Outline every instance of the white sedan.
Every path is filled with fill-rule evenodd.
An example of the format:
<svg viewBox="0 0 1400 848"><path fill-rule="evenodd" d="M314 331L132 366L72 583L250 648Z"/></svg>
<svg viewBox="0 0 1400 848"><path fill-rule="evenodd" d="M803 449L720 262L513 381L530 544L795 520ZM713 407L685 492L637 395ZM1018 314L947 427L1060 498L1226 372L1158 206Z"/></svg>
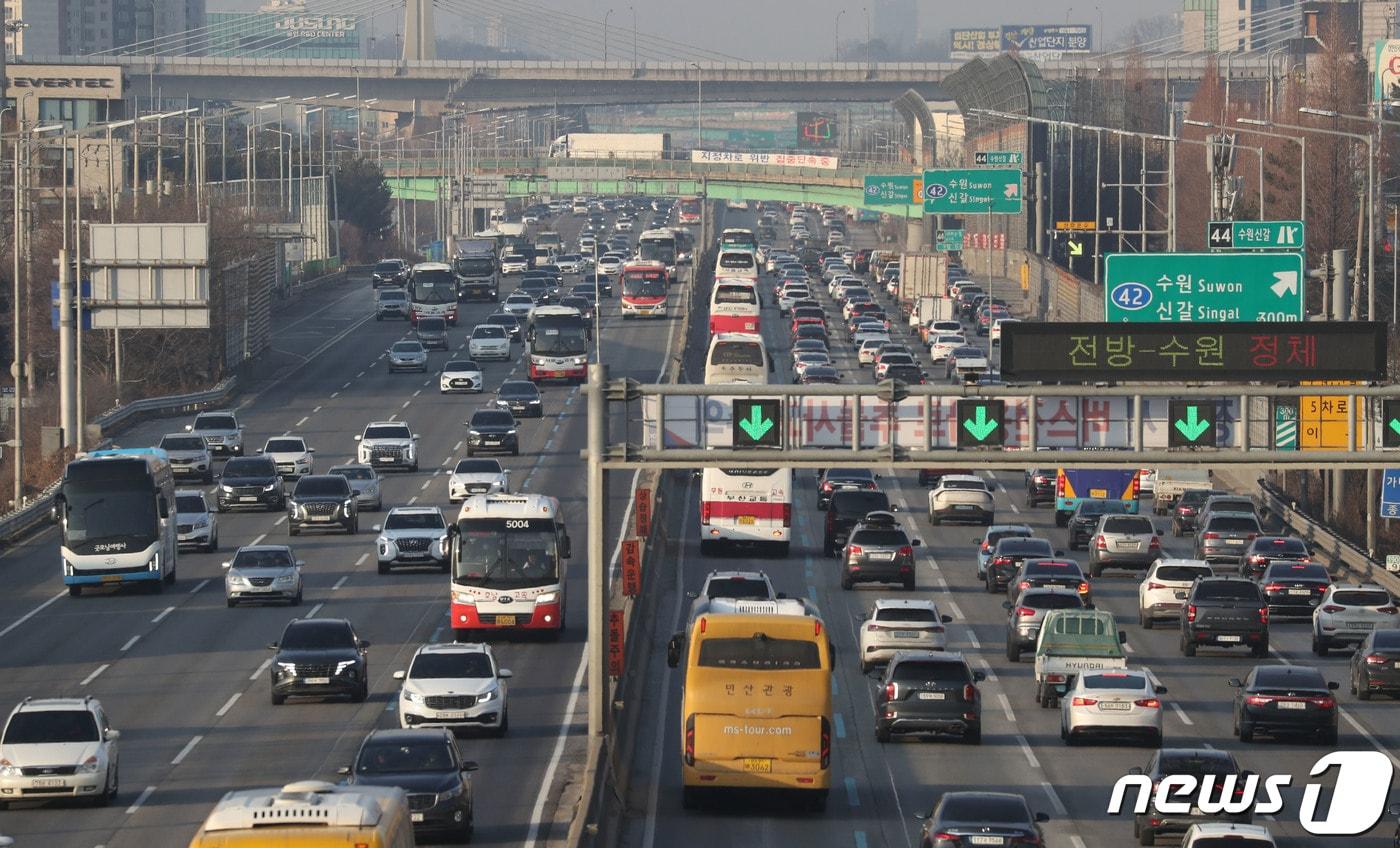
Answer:
<svg viewBox="0 0 1400 848"><path fill-rule="evenodd" d="M1161 747L1163 705L1158 696L1166 693L1166 688L1156 684L1146 670L1123 669L1080 674L1061 701L1061 738L1070 746L1090 735L1134 738L1153 748Z"/></svg>
<svg viewBox="0 0 1400 848"><path fill-rule="evenodd" d="M474 328L468 344L468 352L470 357L475 360L486 359L495 359L503 361L509 361L511 352L511 345L509 335L503 327L492 324L481 324Z"/></svg>
<svg viewBox="0 0 1400 848"><path fill-rule="evenodd" d="M498 459L491 458L460 459L448 479L449 502L458 503L470 496L503 493L509 493L509 485L510 471L502 467Z"/></svg>
<svg viewBox="0 0 1400 848"><path fill-rule="evenodd" d="M440 393L465 392L481 393L484 389L484 376L481 366L473 360L454 360L446 363L440 375Z"/></svg>
<svg viewBox="0 0 1400 848"><path fill-rule="evenodd" d="M528 316L535 306L535 302L528 294L517 292L508 296L502 304L502 310L519 318Z"/></svg>
<svg viewBox="0 0 1400 848"><path fill-rule="evenodd" d="M1019 323L1021 319L1011 318L997 318L992 323L989 332L991 345L996 346L1001 342L1003 326L1010 323Z"/></svg>
<svg viewBox="0 0 1400 848"><path fill-rule="evenodd" d="M858 364L862 366L872 364L880 348L891 341L887 334L878 334L871 332L857 332L854 339L858 349Z"/></svg>
<svg viewBox="0 0 1400 848"><path fill-rule="evenodd" d="M952 621L952 616L940 613L934 600L890 599L877 599L872 610L860 627L859 642L861 672L868 672L874 665L889 661L897 650L925 650L942 651L946 649L946 625Z"/></svg>
<svg viewBox="0 0 1400 848"><path fill-rule="evenodd" d="M929 353L933 363L945 363L953 351L968 344L966 339L963 335L949 334L943 334L932 337L929 346Z"/></svg>

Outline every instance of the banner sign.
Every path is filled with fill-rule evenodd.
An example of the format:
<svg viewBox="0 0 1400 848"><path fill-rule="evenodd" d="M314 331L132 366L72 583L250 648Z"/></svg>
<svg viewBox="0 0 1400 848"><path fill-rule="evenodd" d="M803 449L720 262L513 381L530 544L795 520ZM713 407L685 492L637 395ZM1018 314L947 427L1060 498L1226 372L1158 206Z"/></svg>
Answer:
<svg viewBox="0 0 1400 848"><path fill-rule="evenodd" d="M815 154L779 153L691 150L691 162L749 165L763 165L814 168L833 170L838 167L838 157Z"/></svg>
<svg viewBox="0 0 1400 848"><path fill-rule="evenodd" d="M956 60L964 60L976 57L992 57L1005 52L1016 52L1027 59L1057 59L1063 54L1081 54L1091 52L1092 38L1092 27L1084 24L1064 24L1060 25L1004 25L998 28L951 29L951 57Z"/></svg>

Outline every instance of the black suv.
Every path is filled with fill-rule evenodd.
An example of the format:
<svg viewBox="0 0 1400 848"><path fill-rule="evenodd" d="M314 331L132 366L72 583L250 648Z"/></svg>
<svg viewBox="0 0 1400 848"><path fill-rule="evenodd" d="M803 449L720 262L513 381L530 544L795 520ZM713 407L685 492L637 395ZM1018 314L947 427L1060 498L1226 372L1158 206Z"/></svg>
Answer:
<svg viewBox="0 0 1400 848"><path fill-rule="evenodd" d="M1101 516L1108 514L1129 514L1129 506L1121 500L1099 499L1081 499L1068 519L1068 548L1074 550L1088 546Z"/></svg>
<svg viewBox="0 0 1400 848"><path fill-rule="evenodd" d="M216 494L216 509L221 512L245 508L259 508L271 511L282 510L285 501L281 478L271 457L261 456L231 458L223 468Z"/></svg>
<svg viewBox="0 0 1400 848"><path fill-rule="evenodd" d="M352 701L363 702L368 696L367 650L372 643L359 638L350 622L344 619L317 618L313 619L294 619L288 623L279 642L271 643L268 647L276 652L270 667L271 681L271 704L280 706L288 696L348 696Z"/></svg>
<svg viewBox="0 0 1400 848"><path fill-rule="evenodd" d="M475 412L467 423L469 430L467 445L467 456L471 457L478 453L488 451L507 452L519 456L519 445L517 431L517 423L511 412L503 409L482 409Z"/></svg>
<svg viewBox="0 0 1400 848"><path fill-rule="evenodd" d="M882 743L889 742L895 734L956 735L969 744L981 744L981 701L977 683L985 679L984 672L972 670L961 653L922 651L897 651L882 672L872 670L871 675L881 684L876 694L876 740Z"/></svg>
<svg viewBox="0 0 1400 848"><path fill-rule="evenodd" d="M826 514L824 528L823 553L827 556L835 556L845 545L851 530L872 511L892 511L888 496L885 492L876 490L840 490L832 493Z"/></svg>
<svg viewBox="0 0 1400 848"><path fill-rule="evenodd" d="M287 503L287 523L289 536L296 536L304 529L320 530L337 527L349 534L358 533L358 508L357 499L348 479L340 474L307 475L299 479Z"/></svg>
<svg viewBox="0 0 1400 848"><path fill-rule="evenodd" d="M842 564L841 587L848 591L858 582L900 583L906 591L912 591L916 584L914 549L922 544L918 538L911 539L891 512L870 512L851 532L841 556Z"/></svg>
<svg viewBox="0 0 1400 848"><path fill-rule="evenodd" d="M372 287L376 289L382 286L396 286L403 285L406 280L409 268L406 262L401 259L385 259L376 264L371 275Z"/></svg>
<svg viewBox="0 0 1400 848"><path fill-rule="evenodd" d="M1056 473L1054 469L1046 468L1036 468L1026 473L1025 478L1026 483L1025 506L1033 508L1042 503L1053 503L1055 499Z"/></svg>
<svg viewBox="0 0 1400 848"><path fill-rule="evenodd" d="M1231 753L1213 748L1163 748L1154 753L1145 768L1134 767L1129 770L1130 774L1147 776L1155 788L1162 779L1171 775L1191 775L1203 778L1208 775L1215 775L1218 782L1231 775L1248 776L1250 772L1242 770ZM1136 815L1134 821L1134 834L1140 845L1154 845L1157 836L1173 836L1179 842L1181 837L1192 824L1215 821L1252 822L1252 812L1230 815L1211 816L1196 811L1193 804L1193 813L1165 814L1150 808L1148 812ZM1235 797L1242 795L1242 780L1236 782Z"/></svg>
<svg viewBox="0 0 1400 848"><path fill-rule="evenodd" d="M462 759L451 730L444 728L372 730L362 742L352 767L344 767L339 770L348 785L386 786L399 787L407 793L415 835L449 835L455 841L468 841L472 836L474 820L473 786L469 773L477 770L477 763Z"/></svg>
<svg viewBox="0 0 1400 848"><path fill-rule="evenodd" d="M1181 650L1186 657L1195 656L1198 646L1250 647L1255 658L1267 656L1269 644L1269 611L1266 600L1258 584L1248 579L1236 577L1207 577L1197 579L1192 585L1181 611Z"/></svg>
<svg viewBox="0 0 1400 848"><path fill-rule="evenodd" d="M826 510L834 492L845 490L879 490L878 475L866 469L829 469L819 475L817 498L817 506L819 510Z"/></svg>

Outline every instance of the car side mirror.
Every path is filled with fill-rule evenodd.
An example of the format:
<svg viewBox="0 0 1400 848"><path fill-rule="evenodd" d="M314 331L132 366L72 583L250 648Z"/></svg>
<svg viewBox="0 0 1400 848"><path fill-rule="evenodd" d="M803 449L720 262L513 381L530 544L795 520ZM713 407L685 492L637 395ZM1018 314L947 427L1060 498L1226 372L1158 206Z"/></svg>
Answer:
<svg viewBox="0 0 1400 848"><path fill-rule="evenodd" d="M1046 823L1051 821L1051 817L1047 814L1043 812L1036 812L1034 818L1037 823Z"/></svg>
<svg viewBox="0 0 1400 848"><path fill-rule="evenodd" d="M1328 681L1327 686L1328 690L1335 691L1339 689L1339 684L1335 681Z"/></svg>
<svg viewBox="0 0 1400 848"><path fill-rule="evenodd" d="M1166 686L1160 685L1155 685L1154 688L1154 693L1160 695L1167 694L1168 690Z"/></svg>
<svg viewBox="0 0 1400 848"><path fill-rule="evenodd" d="M392 679L397 680L402 680L406 679L406 672L403 670L395 670L392 675Z"/></svg>
<svg viewBox="0 0 1400 848"><path fill-rule="evenodd" d="M382 525L376 524L371 527L373 532L378 533L382 532Z"/></svg>
<svg viewBox="0 0 1400 848"><path fill-rule="evenodd" d="M985 681L986 677L985 672L981 671L972 671L974 682L981 682Z"/></svg>
<svg viewBox="0 0 1400 848"><path fill-rule="evenodd" d="M560 554L561 558L567 559L571 558L571 540L569 536L565 535L562 540Z"/></svg>
<svg viewBox="0 0 1400 848"><path fill-rule="evenodd" d="M1056 550L1053 554L1057 557L1063 557L1066 555L1064 550Z"/></svg>
<svg viewBox="0 0 1400 848"><path fill-rule="evenodd" d="M686 592L686 597L692 600L698 598L698 593L694 592Z"/></svg>
<svg viewBox="0 0 1400 848"><path fill-rule="evenodd" d="M1128 642L1125 631L1120 630L1118 633L1118 639L1120 643L1125 644Z"/></svg>
<svg viewBox="0 0 1400 848"><path fill-rule="evenodd" d="M299 568L303 568L305 565L305 561L301 560L295 560L295 567Z"/></svg>
<svg viewBox="0 0 1400 848"><path fill-rule="evenodd" d="M1242 683L1239 678L1230 678L1228 681L1228 685L1233 688L1242 688Z"/></svg>
<svg viewBox="0 0 1400 848"><path fill-rule="evenodd" d="M184 430L187 432L192 432L193 430L193 425L188 424L184 426Z"/></svg>
<svg viewBox="0 0 1400 848"><path fill-rule="evenodd" d="M169 518L169 501L163 496L158 499L158 514L161 519L165 519Z"/></svg>
<svg viewBox="0 0 1400 848"><path fill-rule="evenodd" d="M497 677L500 679L509 679L513 677L513 673L510 669L500 668L497 673Z"/></svg>
<svg viewBox="0 0 1400 848"><path fill-rule="evenodd" d="M419 434L413 433L415 434L411 434L411 439L416 440L420 439L421 438Z"/></svg>
<svg viewBox="0 0 1400 848"><path fill-rule="evenodd" d="M118 741L121 737L121 731L114 729L107 729L104 734L105 740L113 742Z"/></svg>
<svg viewBox="0 0 1400 848"><path fill-rule="evenodd" d="M317 449L313 448L308 448L307 452L310 453L315 453Z"/></svg>
<svg viewBox="0 0 1400 848"><path fill-rule="evenodd" d="M338 775L347 776L351 774L351 768L348 766L343 766L338 768L336 772Z"/></svg>
<svg viewBox="0 0 1400 848"><path fill-rule="evenodd" d="M1009 601L1003 601L1002 604L1003 609L1009 610L1013 608L1013 604Z"/></svg>
<svg viewBox="0 0 1400 848"><path fill-rule="evenodd" d="M462 772L476 772L479 768L478 763L474 761L463 761L460 767Z"/></svg>
<svg viewBox="0 0 1400 848"><path fill-rule="evenodd" d="M362 437L361 435L355 435L354 437L353 435L353 440L357 442L361 441Z"/></svg>
<svg viewBox="0 0 1400 848"><path fill-rule="evenodd" d="M1400 816L1400 804L1395 804L1387 808L1388 813L1393 816Z"/></svg>
<svg viewBox="0 0 1400 848"><path fill-rule="evenodd" d="M683 635L678 633L671 636L667 644L667 665L671 668L677 668L679 664Z"/></svg>
<svg viewBox="0 0 1400 848"><path fill-rule="evenodd" d="M1143 768L1135 766L1130 768L1127 773L1130 775L1140 775L1144 774Z"/></svg>
<svg viewBox="0 0 1400 848"><path fill-rule="evenodd" d="M781 593L776 593L776 599L787 599L788 595L785 593L779 592Z"/></svg>
<svg viewBox="0 0 1400 848"><path fill-rule="evenodd" d="M940 617L941 622L945 624L952 623L953 619L951 615L946 614L942 614Z"/></svg>
<svg viewBox="0 0 1400 848"><path fill-rule="evenodd" d="M267 649L272 650L278 650L278 642L267 643Z"/></svg>
<svg viewBox="0 0 1400 848"><path fill-rule="evenodd" d="M359 644L359 648L362 650L367 649L372 646L371 642L367 640L360 640Z"/></svg>

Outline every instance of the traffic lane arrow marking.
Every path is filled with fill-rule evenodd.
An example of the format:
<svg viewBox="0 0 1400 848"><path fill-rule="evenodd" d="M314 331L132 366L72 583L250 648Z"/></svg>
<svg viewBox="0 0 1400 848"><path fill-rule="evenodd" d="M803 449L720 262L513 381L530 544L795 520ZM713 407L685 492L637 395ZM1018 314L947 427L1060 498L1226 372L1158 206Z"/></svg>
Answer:
<svg viewBox="0 0 1400 848"><path fill-rule="evenodd" d="M740 420L739 425L750 438L758 442L774 425L773 419L763 418L759 406L755 405L750 408L749 418Z"/></svg>
<svg viewBox="0 0 1400 848"><path fill-rule="evenodd" d="M971 435L979 441L984 441L997 427L999 423L995 420L988 420L986 407L978 406L973 419L965 419L962 423Z"/></svg>
<svg viewBox="0 0 1400 848"><path fill-rule="evenodd" d="M1190 405L1187 409L1185 422L1179 419L1173 422L1175 428L1187 439L1194 442L1210 427L1210 422L1199 419L1198 407Z"/></svg>

